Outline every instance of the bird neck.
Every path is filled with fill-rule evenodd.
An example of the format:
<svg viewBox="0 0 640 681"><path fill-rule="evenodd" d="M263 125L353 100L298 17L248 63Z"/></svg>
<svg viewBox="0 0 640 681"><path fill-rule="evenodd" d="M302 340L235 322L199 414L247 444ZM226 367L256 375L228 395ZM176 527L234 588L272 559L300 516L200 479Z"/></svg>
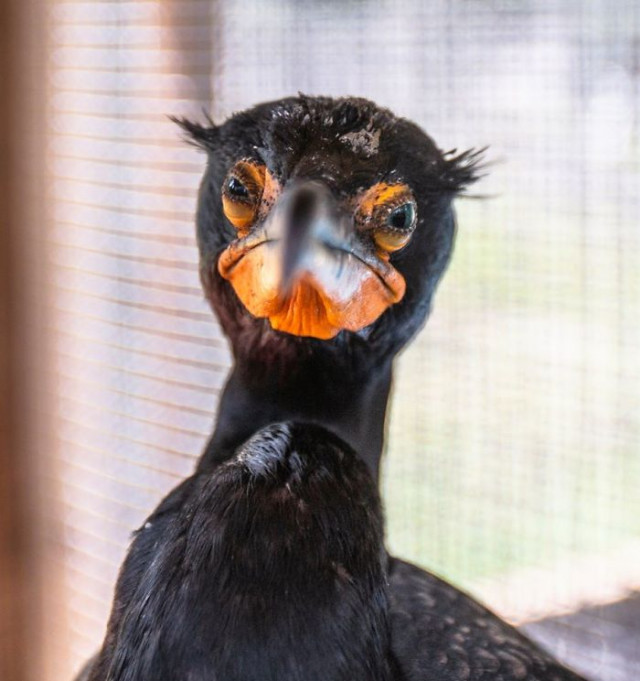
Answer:
<svg viewBox="0 0 640 681"><path fill-rule="evenodd" d="M390 392L392 376L392 360L385 360L374 363L352 359L349 367L331 355L311 352L301 355L271 354L267 357L238 355L220 399L215 430L199 463L198 470L204 470L231 457L239 446L260 428L273 423L285 421L311 422L323 426L340 437L352 447L367 465L374 480L378 481L379 465L384 443L386 410Z"/></svg>

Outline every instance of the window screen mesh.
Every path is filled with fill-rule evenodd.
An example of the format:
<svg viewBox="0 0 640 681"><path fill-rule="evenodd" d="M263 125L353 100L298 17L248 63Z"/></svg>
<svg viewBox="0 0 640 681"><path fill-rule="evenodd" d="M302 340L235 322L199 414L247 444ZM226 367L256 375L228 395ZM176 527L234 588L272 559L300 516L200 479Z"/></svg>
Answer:
<svg viewBox="0 0 640 681"><path fill-rule="evenodd" d="M191 470L212 427L217 394L230 363L226 345L199 291L192 219L203 158L182 142L165 114L199 115L203 106L218 118L257 102L294 93L363 95L419 122L444 149L489 145L490 174L474 189L486 198L460 201L457 250L425 331L398 362L384 475L389 542L394 551L485 595L492 605L517 621L577 607L583 600L613 599L640 582L640 457L640 281L639 206L640 9L637 3L619 3L615 12L605 2L441 2L211 3L194 0L178 2L52 2L51 10L49 146L52 284L55 288L56 401L57 449L52 508L63 529L54 551L63 578L50 617L68 626L54 628L59 654L51 678L67 678L101 641L115 577L131 532L166 492Z"/></svg>

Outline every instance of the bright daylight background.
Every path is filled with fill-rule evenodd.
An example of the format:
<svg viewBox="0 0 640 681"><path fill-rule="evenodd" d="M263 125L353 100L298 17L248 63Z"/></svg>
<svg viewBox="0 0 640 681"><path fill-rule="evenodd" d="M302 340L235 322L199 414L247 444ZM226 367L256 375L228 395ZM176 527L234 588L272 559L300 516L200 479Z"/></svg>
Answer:
<svg viewBox="0 0 640 681"><path fill-rule="evenodd" d="M443 149L489 146L490 174L473 189L487 198L459 201L458 247L427 327L398 363L384 476L389 542L393 551L430 568L483 597L506 616L520 622L621 598L640 583L640 241L640 3L570 1L299 2L103 1L50 0L48 9L46 166L48 175L50 332L54 361L50 416L57 436L47 469L47 558L49 565L47 679L67 679L101 642L116 575L131 533L170 488L190 472L212 427L218 394L230 363L226 345L199 289L193 233L194 205L204 158L183 142L166 114L201 116L202 107L220 118L259 101L294 93L364 95L423 125ZM599 679L627 680L607 646L596 640L586 658L556 635L555 650Z"/></svg>

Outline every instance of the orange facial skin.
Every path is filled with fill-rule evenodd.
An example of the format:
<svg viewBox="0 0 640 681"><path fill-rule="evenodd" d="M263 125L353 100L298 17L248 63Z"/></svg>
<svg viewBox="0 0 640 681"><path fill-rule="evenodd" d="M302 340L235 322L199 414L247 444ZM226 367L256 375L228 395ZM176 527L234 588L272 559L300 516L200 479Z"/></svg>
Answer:
<svg viewBox="0 0 640 681"><path fill-rule="evenodd" d="M389 254L373 231L373 242L378 248L362 249L354 240L331 244L312 238L306 246L294 279L285 286L282 281L284 242L287 237L280 232L277 224L270 223L267 213L277 199L281 189L267 171L243 161L236 165L233 177L247 178L247 182L262 181L264 192L258 195L254 183L249 187L248 198L223 195L223 206L227 217L238 230L238 237L222 253L218 261L218 270L221 276L230 282L235 292L248 311L256 317L267 318L273 329L295 335L327 340L335 337L341 330L358 331L373 323L385 310L402 299L406 286L404 278L388 261ZM381 183L363 194L358 203L353 229L375 230L377 216L396 207L409 190L403 185L385 185ZM247 218L249 214L258 225L252 229ZM384 225L381 234L390 229Z"/></svg>
<svg viewBox="0 0 640 681"><path fill-rule="evenodd" d="M283 292L280 285L280 250L278 241L263 241L254 246L241 240L230 245L221 255L218 264L219 273L231 283L236 293L249 312L255 316L268 318L274 329L296 335L327 339L334 337L342 330L357 331L371 324L391 305L402 300L406 285L403 277L389 264L381 261L380 266L374 270L355 256L344 252L328 253L323 246L318 246L311 255L308 266L287 292Z"/></svg>

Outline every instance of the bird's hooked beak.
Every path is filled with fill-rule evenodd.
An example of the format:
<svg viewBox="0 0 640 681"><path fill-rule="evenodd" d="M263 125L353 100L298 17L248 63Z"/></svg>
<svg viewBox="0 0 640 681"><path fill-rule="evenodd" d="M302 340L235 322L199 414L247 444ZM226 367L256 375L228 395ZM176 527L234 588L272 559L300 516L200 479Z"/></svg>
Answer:
<svg viewBox="0 0 640 681"><path fill-rule="evenodd" d="M317 181L305 181L288 186L278 199L263 222L246 235L234 241L220 256L218 267L221 276L228 280L247 309L255 316L268 318L273 328L290 334L326 339L332 338L342 330L358 331L372 323L391 305L402 299L405 289L405 281L398 271L372 247L367 248L355 230L353 216L342 210L327 186Z"/></svg>

